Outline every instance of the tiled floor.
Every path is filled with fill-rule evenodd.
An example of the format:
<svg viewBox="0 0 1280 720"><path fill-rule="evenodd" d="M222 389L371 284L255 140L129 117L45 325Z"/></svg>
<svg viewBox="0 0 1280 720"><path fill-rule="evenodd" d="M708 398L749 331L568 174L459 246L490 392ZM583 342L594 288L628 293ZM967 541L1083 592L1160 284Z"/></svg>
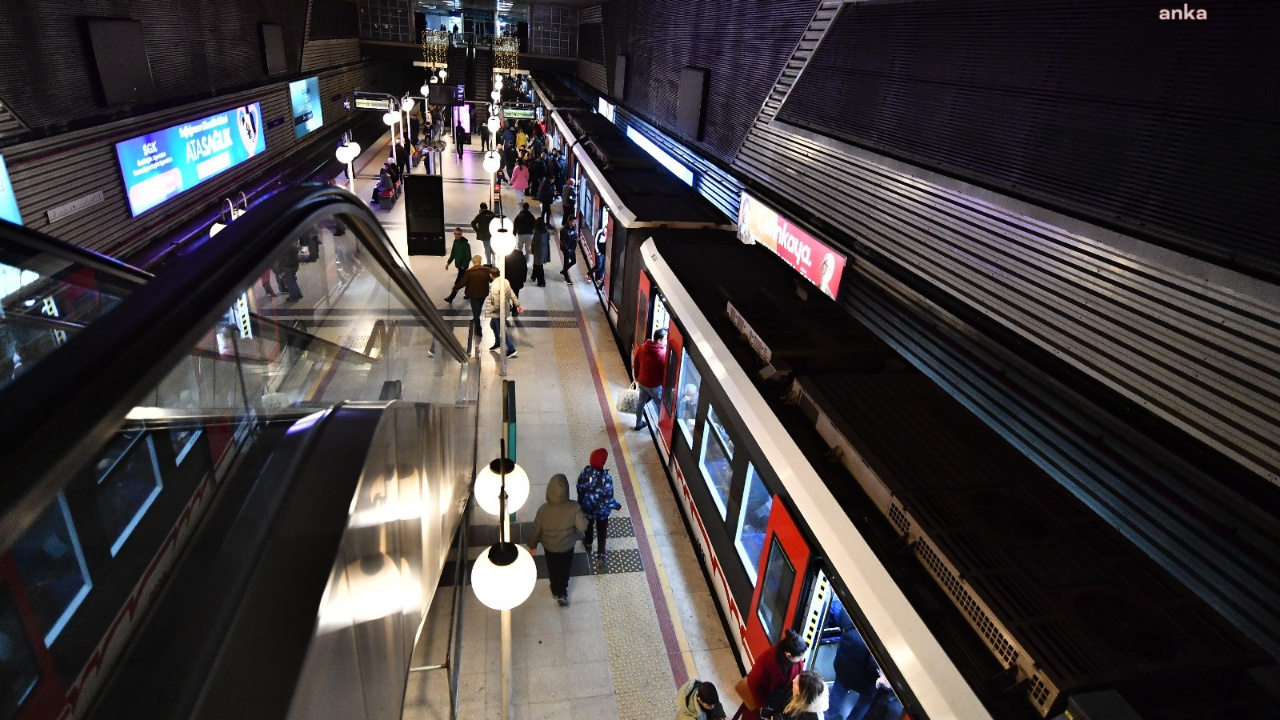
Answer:
<svg viewBox="0 0 1280 720"><path fill-rule="evenodd" d="M530 313L512 330L519 356L508 363L508 378L516 382L519 439L515 457L529 474L533 485L528 503L516 513L516 534L534 517L552 473L566 473L572 485L594 447L608 448L617 498L625 507L615 516L629 519L611 526L608 559L594 568L579 551L570 585L571 607L559 607L541 578L531 597L512 612L512 717L599 720L603 718L669 718L675 713L675 689L690 675L715 682L731 714L738 704L732 690L740 672L657 454L647 433L630 431L631 417L618 418L612 406L614 394L630 383L592 284L578 271L572 286L562 282L554 252L545 289L526 284L519 300ZM500 615L481 606L468 589L463 609L459 717L501 718ZM447 226L464 226L474 254L481 251L468 225L486 194L480 153L467 151L460 163L455 153L442 154ZM442 720L450 717L445 671L426 670L409 677L404 717L411 720ZM498 455L501 386L494 354L482 358L481 461ZM427 666L445 663L452 593L439 591L415 654L414 665ZM430 296L440 304L455 275L439 257L413 256L407 260ZM369 149L357 162L357 193L367 199L372 189L373 172L386 152L385 144ZM402 201L380 216L402 255L406 252ZM462 329L469 312L460 298L447 316ZM496 525L496 519L477 511L472 523ZM487 325L482 348L492 343ZM508 208L515 198L506 190Z"/></svg>

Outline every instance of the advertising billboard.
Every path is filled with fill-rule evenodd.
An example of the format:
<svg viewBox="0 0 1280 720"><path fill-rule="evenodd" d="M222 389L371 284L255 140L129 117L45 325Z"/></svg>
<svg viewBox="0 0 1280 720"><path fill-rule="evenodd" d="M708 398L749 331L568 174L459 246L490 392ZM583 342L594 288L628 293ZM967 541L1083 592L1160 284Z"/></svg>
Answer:
<svg viewBox="0 0 1280 720"><path fill-rule="evenodd" d="M312 131L320 128L323 124L321 97L319 93L317 76L308 79L291 82L289 88L296 137L301 138Z"/></svg>
<svg viewBox="0 0 1280 720"><path fill-rule="evenodd" d="M254 103L118 143L115 147L132 213L135 217L212 177L264 152L266 148L260 104Z"/></svg>
<svg viewBox="0 0 1280 720"><path fill-rule="evenodd" d="M744 243L759 243L769 248L828 296L835 298L839 290L841 277L846 263L846 257L818 241L757 199L743 191L738 218L738 235Z"/></svg>
<svg viewBox="0 0 1280 720"><path fill-rule="evenodd" d="M0 154L0 220L4 220L18 225L22 225L22 219L3 156Z"/></svg>

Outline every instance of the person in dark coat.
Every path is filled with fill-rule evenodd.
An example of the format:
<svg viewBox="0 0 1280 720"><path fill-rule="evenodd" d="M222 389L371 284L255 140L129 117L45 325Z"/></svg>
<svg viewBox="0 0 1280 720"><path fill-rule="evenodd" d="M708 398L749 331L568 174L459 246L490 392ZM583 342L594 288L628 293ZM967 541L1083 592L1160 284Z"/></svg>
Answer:
<svg viewBox="0 0 1280 720"><path fill-rule="evenodd" d="M490 222L494 219L494 214L489 209L487 203L481 203L479 207L479 211L470 224L473 230L474 230L484 249L486 260L489 265L494 265L494 254L491 244Z"/></svg>
<svg viewBox="0 0 1280 720"><path fill-rule="evenodd" d="M481 147L482 151L487 151L491 149L490 134L487 124L481 123L479 126L479 131L481 142Z"/></svg>
<svg viewBox="0 0 1280 720"><path fill-rule="evenodd" d="M452 303L456 296L456 286L462 279L472 255L469 243L463 235L463 231L460 227L454 229L454 238L449 257L446 262L446 271L452 263L458 272L455 281L455 289L444 298L447 303Z"/></svg>
<svg viewBox="0 0 1280 720"><path fill-rule="evenodd" d="M560 231L559 241L563 257L561 274L567 283L572 284L568 270L576 264L576 252L578 236L576 218L569 217Z"/></svg>
<svg viewBox="0 0 1280 720"><path fill-rule="evenodd" d="M529 183L527 190L527 194L532 197L536 197L542 180L545 175L545 164L537 151L533 151L530 155L531 159L528 163Z"/></svg>
<svg viewBox="0 0 1280 720"><path fill-rule="evenodd" d="M552 177L544 174L538 187L537 198L541 205L541 218L547 221L551 221L552 217L552 205L554 201L555 193L554 181Z"/></svg>
<svg viewBox="0 0 1280 720"><path fill-rule="evenodd" d="M456 151L459 161L461 161L463 157L464 145L467 138L467 134L460 120L455 126L454 135Z"/></svg>
<svg viewBox="0 0 1280 720"><path fill-rule="evenodd" d="M576 190L572 178L567 178L564 182L563 188L561 193L562 201L562 225L566 225L569 218L575 217Z"/></svg>
<svg viewBox="0 0 1280 720"><path fill-rule="evenodd" d="M862 720L876 696L877 685L888 685L862 636L851 624L841 637L833 662L835 679L830 690L830 705L825 715L826 720ZM857 701L847 715L842 715L847 696L852 692L857 694Z"/></svg>
<svg viewBox="0 0 1280 720"><path fill-rule="evenodd" d="M464 287L464 295L471 304L475 329L475 336L477 343L482 335L482 326L481 315L491 284L490 268L483 265L483 259L479 254L472 257L472 265L453 286L453 293Z"/></svg>
<svg viewBox="0 0 1280 720"><path fill-rule="evenodd" d="M604 466L609 453L602 447L591 452L590 461L577 478L577 490L578 500L588 521L588 525L583 542L585 550L590 554L593 534L596 536L599 558L605 557L608 520L613 511L621 509L621 505L615 500L612 476Z"/></svg>
<svg viewBox="0 0 1280 720"><path fill-rule="evenodd" d="M523 253L529 252L535 225L535 219L530 210L529 203L525 202L521 204L521 210L512 221L512 230L517 239L519 250Z"/></svg>
<svg viewBox="0 0 1280 720"><path fill-rule="evenodd" d="M529 543L530 549L535 551L539 543L543 544L551 592L561 606L569 606L568 588L574 545L587 527L587 521L578 503L570 499L567 477L563 474L555 474L549 481L546 492L546 502L537 510Z"/></svg>
<svg viewBox="0 0 1280 720"><path fill-rule="evenodd" d="M528 275L527 256L517 247L504 258L504 271L506 280L510 283L512 290L518 299L521 290L526 283Z"/></svg>
<svg viewBox="0 0 1280 720"><path fill-rule="evenodd" d="M540 218L535 221L531 247L533 268L531 276L531 281L536 283L538 287L545 287L544 265L550 262L550 229L545 221Z"/></svg>
<svg viewBox="0 0 1280 720"><path fill-rule="evenodd" d="M295 302L303 298L302 292L298 283L297 274L299 267L299 261L298 257L299 247L296 239L286 242L276 255L273 265L273 270L276 274L277 284L281 291L287 293L287 301Z"/></svg>

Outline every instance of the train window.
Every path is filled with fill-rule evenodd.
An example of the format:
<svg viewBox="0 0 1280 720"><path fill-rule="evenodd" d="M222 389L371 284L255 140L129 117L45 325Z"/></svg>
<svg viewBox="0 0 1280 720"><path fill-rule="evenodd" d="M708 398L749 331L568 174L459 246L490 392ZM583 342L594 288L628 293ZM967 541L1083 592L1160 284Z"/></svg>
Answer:
<svg viewBox="0 0 1280 720"><path fill-rule="evenodd" d="M29 599L38 628L43 635L46 646L51 646L67 622L78 608L92 587L83 553L65 498L60 494L13 545L12 552Z"/></svg>
<svg viewBox="0 0 1280 720"><path fill-rule="evenodd" d="M682 383L679 402L676 411L676 418L690 448L693 448L693 438L697 412L700 389L700 374L686 349L682 354L680 376Z"/></svg>
<svg viewBox="0 0 1280 720"><path fill-rule="evenodd" d="M115 556L163 488L153 437L149 434L140 436L137 431L127 431L115 440L97 466L99 486L96 499L99 516L106 531L112 539L111 554Z"/></svg>
<svg viewBox="0 0 1280 720"><path fill-rule="evenodd" d="M732 463L733 445L720 425L713 405L708 412L708 429L704 431L700 467L722 519L727 519L727 510L733 473Z"/></svg>
<svg viewBox="0 0 1280 720"><path fill-rule="evenodd" d="M23 703L39 681L39 669L26 632L23 621L9 587L0 585L0 677L4 678L0 685L0 717L10 718L15 716Z"/></svg>
<svg viewBox="0 0 1280 720"><path fill-rule="evenodd" d="M763 549L766 528L772 505L772 496L755 470L753 465L749 463L744 491L744 501L740 503L740 514L735 541L736 549L753 585L757 582L757 568Z"/></svg>
<svg viewBox="0 0 1280 720"><path fill-rule="evenodd" d="M778 642L782 633L785 617L796 575L795 570L775 536L771 544L758 609L758 616L768 636L770 644Z"/></svg>

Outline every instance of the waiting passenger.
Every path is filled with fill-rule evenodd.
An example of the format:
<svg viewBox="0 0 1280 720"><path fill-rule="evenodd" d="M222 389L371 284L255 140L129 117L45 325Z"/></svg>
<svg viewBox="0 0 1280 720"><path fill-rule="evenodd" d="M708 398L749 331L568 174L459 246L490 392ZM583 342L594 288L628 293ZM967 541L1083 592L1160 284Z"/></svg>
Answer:
<svg viewBox="0 0 1280 720"><path fill-rule="evenodd" d="M767 707L776 709L771 713L766 710L761 715L770 716L775 720L819 720L828 708L828 697L825 683L819 674L811 670L805 670L797 675L790 684L785 685L773 694Z"/></svg>
<svg viewBox="0 0 1280 720"><path fill-rule="evenodd" d="M695 678L688 681L677 690L676 698L677 712L674 720L716 720L725 718L725 713L720 702L718 691L711 682L703 682Z"/></svg>
<svg viewBox="0 0 1280 720"><path fill-rule="evenodd" d="M622 507L614 498L613 478L604 466L609 454L603 447L591 452L589 465L583 469L577 480L577 490L578 500L588 521L588 525L583 543L585 551L590 555L593 532L596 538L598 550L598 559L605 559L608 521L611 514Z"/></svg>
<svg viewBox="0 0 1280 720"><path fill-rule="evenodd" d="M549 481L546 492L546 502L537 510L529 543L530 550L535 552L539 542L543 545L550 584L551 593L561 606L569 606L568 586L575 543L587 528L587 521L578 502L570 499L567 477L563 474L555 474Z"/></svg>
<svg viewBox="0 0 1280 720"><path fill-rule="evenodd" d="M473 317L475 342L479 343L482 333L481 314L490 289L490 268L483 266L484 259L479 255L475 255L472 259L472 266L454 283L452 296L457 290L465 287L464 295L470 303Z"/></svg>
<svg viewBox="0 0 1280 720"><path fill-rule="evenodd" d="M745 720L761 720L760 709L777 691L787 688L803 669L803 657L809 646L794 630L787 629L779 642L765 651L757 660L743 682L739 682L739 692L743 700L743 706L737 713Z"/></svg>
<svg viewBox="0 0 1280 720"><path fill-rule="evenodd" d="M539 217L534 224L531 247L533 269L531 276L531 281L536 283L538 287L545 287L544 265L550 262L550 230L547 222Z"/></svg>

